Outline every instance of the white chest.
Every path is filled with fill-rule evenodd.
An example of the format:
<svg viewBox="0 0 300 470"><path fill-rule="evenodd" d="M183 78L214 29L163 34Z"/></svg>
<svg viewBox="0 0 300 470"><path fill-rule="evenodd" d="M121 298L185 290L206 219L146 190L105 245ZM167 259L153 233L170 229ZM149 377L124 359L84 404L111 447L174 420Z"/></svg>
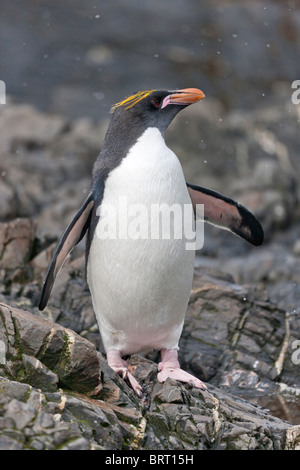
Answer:
<svg viewBox="0 0 300 470"><path fill-rule="evenodd" d="M179 203L188 202L187 190L181 166L175 154L167 147L163 138L160 132L157 128L149 128L145 132L138 140L129 153L123 160L119 166L111 172L105 184L105 191L102 203L113 203L121 197L126 196L131 203L136 202L147 204L152 204L158 202L165 202L165 203L178 201Z"/></svg>
<svg viewBox="0 0 300 470"><path fill-rule="evenodd" d="M186 241L184 237L177 239L159 239L145 238L131 239L114 236L113 224L121 220L125 211L111 214L109 208L118 208L121 200L126 201L128 211L134 203L149 210L154 204L177 205L181 207L191 204L181 166L176 156L166 145L158 129L150 128L144 133L118 167L112 171L107 178L102 202L98 212L99 220L91 245L87 270L88 281L99 326L106 348L120 349L128 353L153 347L176 346L179 338L192 284L194 261L194 252L186 250ZM98 235L109 217L113 221L111 237L104 240Z"/></svg>

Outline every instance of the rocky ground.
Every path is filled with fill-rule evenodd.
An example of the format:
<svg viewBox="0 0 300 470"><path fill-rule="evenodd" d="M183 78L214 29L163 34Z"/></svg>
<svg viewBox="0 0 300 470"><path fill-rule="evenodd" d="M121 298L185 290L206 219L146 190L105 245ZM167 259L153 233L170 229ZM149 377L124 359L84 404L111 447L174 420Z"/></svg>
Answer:
<svg viewBox="0 0 300 470"><path fill-rule="evenodd" d="M139 400L127 386L107 365L84 277L84 244L78 245L60 273L47 308L41 314L37 307L43 278L58 238L89 190L91 166L100 148L107 124L106 120L95 123L85 118L71 122L63 117L43 113L28 105L11 104L0 110L0 174L0 279L0 445L2 449L300 449L300 365L292 360L296 341L300 340L299 304L300 294L299 197L299 108L290 102L288 87L278 83L272 102L264 102L252 112L225 112L219 103L210 99L181 113L168 131L167 142L181 160L188 181L218 190L242 202L260 218L266 233L266 242L261 248L253 248L230 234L207 226L204 247L197 258L194 283L181 342L180 357L182 365L207 383L209 389L204 392L170 381L162 385L156 381L157 359L155 355L130 357L130 367L144 387L144 397Z"/></svg>

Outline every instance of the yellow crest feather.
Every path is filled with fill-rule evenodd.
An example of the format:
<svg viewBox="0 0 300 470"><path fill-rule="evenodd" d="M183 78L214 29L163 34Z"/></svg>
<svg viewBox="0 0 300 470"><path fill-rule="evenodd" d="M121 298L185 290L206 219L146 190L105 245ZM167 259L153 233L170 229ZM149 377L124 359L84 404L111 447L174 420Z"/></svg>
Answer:
<svg viewBox="0 0 300 470"><path fill-rule="evenodd" d="M125 109L128 109L132 107L143 99L150 95L154 90L147 90L145 91L140 91L115 104L111 109L111 112L114 112L116 108L123 106L125 106Z"/></svg>

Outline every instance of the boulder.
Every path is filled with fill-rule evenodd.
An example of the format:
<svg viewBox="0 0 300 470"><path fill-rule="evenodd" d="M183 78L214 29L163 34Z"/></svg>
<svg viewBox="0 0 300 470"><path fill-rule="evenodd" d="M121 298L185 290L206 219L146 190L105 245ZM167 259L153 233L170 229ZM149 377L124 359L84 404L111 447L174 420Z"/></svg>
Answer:
<svg viewBox="0 0 300 470"><path fill-rule="evenodd" d="M99 361L96 349L92 344L72 331L64 328L47 320L20 309L14 308L0 303L1 314L0 319L1 324L0 333L1 340L5 345L7 361L1 365L4 374L42 389L56 391L59 385L88 394L96 393L95 389L99 386Z"/></svg>
<svg viewBox="0 0 300 470"><path fill-rule="evenodd" d="M29 261L33 251L33 246L35 238L36 229L36 225L31 219L18 219L5 223L0 223L0 267L1 277L5 282L20 281L26 282L28 279L28 275L30 270L29 265Z"/></svg>

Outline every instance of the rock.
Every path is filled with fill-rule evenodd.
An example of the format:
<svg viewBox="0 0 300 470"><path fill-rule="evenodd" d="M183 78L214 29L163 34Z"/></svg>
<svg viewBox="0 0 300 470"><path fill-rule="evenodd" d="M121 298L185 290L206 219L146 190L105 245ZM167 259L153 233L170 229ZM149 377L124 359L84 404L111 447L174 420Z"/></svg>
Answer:
<svg viewBox="0 0 300 470"><path fill-rule="evenodd" d="M263 449L297 449L299 444L300 428L272 416L259 407L231 394L244 389L259 391L264 384L267 393L272 392L273 379L280 377L286 360L283 356L280 370L267 359L268 355L274 360L282 348L280 328L282 328L281 312L271 307L266 300L247 288L224 281L216 283L210 278L204 279L198 275L195 280L185 331L182 339L181 350L185 349L186 354L182 359L187 368L196 369L199 376L205 365L204 355L218 358L218 368L210 378L207 371L208 391L204 392L170 380L162 384L157 382L157 365L150 360L137 355L131 357L129 367L144 386L144 399L138 399L121 378L113 372L92 344L66 328L24 311L1 304L0 341L4 342L7 360L0 368L0 448L21 449L137 449ZM260 325L261 331L256 331L256 342L260 345L259 337L264 337L264 355L255 348L257 366L252 362L253 344L246 341L255 323ZM205 321L206 314L210 318L211 332L217 339L217 345L210 344ZM220 327L212 321L212 315L220 315L217 309L222 309L224 325ZM275 337L278 350L273 350L266 340ZM193 341L197 342L200 356L193 357ZM217 356L210 351L216 348L222 353ZM226 339L228 334L231 339L229 350ZM210 301L215 304L214 310L210 310ZM197 325L198 314L203 320ZM268 334L269 321L273 327ZM246 314L247 306L253 310ZM222 390L212 385L214 381ZM205 332L205 337L201 338L201 331ZM92 394L98 398L88 398Z"/></svg>
<svg viewBox="0 0 300 470"><path fill-rule="evenodd" d="M27 280L30 269L28 264L32 253L36 230L36 225L32 220L26 219L17 219L10 222L4 223L0 223L0 269L4 282L10 281L22 281Z"/></svg>
<svg viewBox="0 0 300 470"><path fill-rule="evenodd" d="M292 362L292 344L300 335L299 323L295 321L283 310L275 305L269 300L266 292L247 286L242 286L229 281L219 280L203 274L197 269L196 273L185 325L180 345L183 352L181 362L185 367L190 369L203 380L214 384L241 396L252 397L253 401L261 396L279 392L279 384L283 382L290 386L300 385L300 372Z"/></svg>
<svg viewBox="0 0 300 470"><path fill-rule="evenodd" d="M39 112L33 107L29 105L25 105L13 106L7 105L0 116L0 126L2 138L1 141L1 150L9 151L21 145L29 146L42 146L50 143L58 137L63 131L66 126L66 120L61 116L51 116Z"/></svg>
<svg viewBox="0 0 300 470"><path fill-rule="evenodd" d="M294 254L299 257L300 255L300 240L298 240L294 243L293 250Z"/></svg>
<svg viewBox="0 0 300 470"><path fill-rule="evenodd" d="M58 386L59 379L58 375L52 372L43 364L37 359L31 356L25 355L27 354L22 354L22 359L24 367L24 376L22 379L36 388L46 391L56 391Z"/></svg>
<svg viewBox="0 0 300 470"><path fill-rule="evenodd" d="M90 186L90 174L93 161L97 155L100 147L99 136L100 130L103 125L97 126L83 120L69 124L60 116L53 116L40 112L34 108L29 106L7 105L0 117L0 126L4 133L5 137L1 142L0 152L1 156L0 175L0 195L4 198L0 210L0 220L6 221L19 217L25 218L29 216L33 218L39 215L38 230L42 236L46 234L53 239L63 228L59 221L66 217L72 217L74 211L83 200ZM57 203L56 213L48 213L49 193ZM75 191L74 181L77 182Z"/></svg>
<svg viewBox="0 0 300 470"><path fill-rule="evenodd" d="M164 384L155 383L149 401L136 403L131 401L121 405L100 400L90 399L83 395L59 391L54 393L37 391L28 385L26 394L17 390L25 385L0 377L0 387L2 394L0 409L0 445L4 448L37 449L41 450L58 448L83 450L96 448L109 450L140 449L162 450L199 449L267 449L271 450L288 449L297 449L299 445L300 427L291 425L271 416L260 408L211 386L208 391L192 390L186 386L169 380ZM12 386L19 399L13 398L8 394ZM40 401L31 400L31 396L39 393Z"/></svg>
<svg viewBox="0 0 300 470"><path fill-rule="evenodd" d="M160 442L164 442L169 450L171 436L176 440L179 436L182 449L196 448L201 449L272 449L281 448L285 443L285 424L275 419L270 421L264 411L244 401L236 398L211 387L205 392L197 390L191 391L183 390L180 385L182 395L179 401L169 400L170 396L167 391L165 399L161 401L165 389L169 390L170 386L167 382L163 385L159 385L154 389L150 409L150 421L154 433ZM266 427L271 430L272 438L266 431ZM296 433L299 433L300 429L298 425ZM157 400L158 389L160 398ZM274 430L277 438L274 438ZM174 385L178 389L178 384ZM153 443L151 442L150 450Z"/></svg>
<svg viewBox="0 0 300 470"><path fill-rule="evenodd" d="M6 409L5 418L10 418L14 420L16 426L19 431L23 431L26 426L33 423L33 421L36 416L35 410L31 407L28 407L23 403L13 399L8 405Z"/></svg>
<svg viewBox="0 0 300 470"><path fill-rule="evenodd" d="M81 436L79 426L73 423L61 423L54 419L52 415L39 408L41 407L34 407L27 403L16 399L11 400L9 396L3 396L0 405L0 414L1 418L0 431L0 448L3 450L19 450L23 449L40 450L68 449L74 446L81 450L91 449L89 443ZM0 388L4 380L0 378ZM17 388L20 384L16 383Z"/></svg>
<svg viewBox="0 0 300 470"><path fill-rule="evenodd" d="M44 390L56 390L58 384L80 392L90 394L97 393L99 385L99 361L96 349L91 343L73 332L58 325L19 309L10 307L4 304L0 304L1 318L1 328L0 339L5 343L7 362L1 365L4 373L10 375L16 379L27 382Z"/></svg>
<svg viewBox="0 0 300 470"><path fill-rule="evenodd" d="M282 331L286 323L284 312L277 309L261 294L248 287L236 285L228 280L217 280L197 274L192 295L181 345L183 367L191 370L208 382L208 390L203 392L168 379L163 385L157 382L157 365L150 360L137 355L130 357L129 368L144 386L144 399L138 399L124 381L111 370L92 344L66 328L24 311L1 304L0 341L4 342L7 360L1 365L0 388L1 392L0 415L0 447L13 449L52 449L56 448L75 449L170 449L297 449L299 445L300 428L272 416L259 407L233 394L247 392L252 400L251 392L271 394L277 390L273 379L280 380L286 374L287 350L283 351L287 332ZM88 398L92 394L98 398ZM300 380L294 375L293 380Z"/></svg>

